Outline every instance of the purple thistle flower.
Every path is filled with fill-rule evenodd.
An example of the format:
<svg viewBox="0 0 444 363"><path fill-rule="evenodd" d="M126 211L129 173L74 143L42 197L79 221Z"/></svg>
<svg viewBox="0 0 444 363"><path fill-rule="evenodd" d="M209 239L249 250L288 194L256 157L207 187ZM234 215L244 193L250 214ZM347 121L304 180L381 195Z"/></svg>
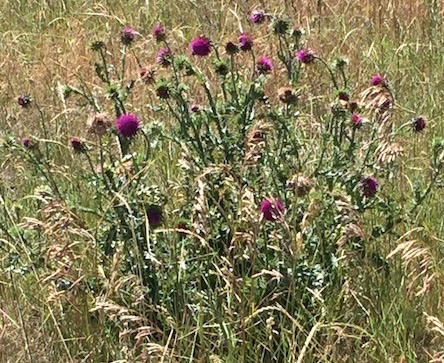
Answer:
<svg viewBox="0 0 444 363"><path fill-rule="evenodd" d="M211 46L212 48L211 42L207 37L203 36L198 36L191 41L190 46L190 50L192 54L192 55L196 55L202 57L207 56L211 51Z"/></svg>
<svg viewBox="0 0 444 363"><path fill-rule="evenodd" d="M20 96L19 96L17 100L18 104L23 108L28 108L26 107L30 106L31 101L29 97L30 96L24 95Z"/></svg>
<svg viewBox="0 0 444 363"><path fill-rule="evenodd" d="M354 126L354 127L358 128L362 126L363 121L363 117L359 114L356 114L356 113L352 115L352 122Z"/></svg>
<svg viewBox="0 0 444 363"><path fill-rule="evenodd" d="M136 37L136 32L133 28L129 27L125 27L122 31L121 36L121 40L123 44L128 45L135 41Z"/></svg>
<svg viewBox="0 0 444 363"><path fill-rule="evenodd" d="M426 121L424 116L420 116L414 119L413 120L413 128L415 132L420 132L425 129L426 125Z"/></svg>
<svg viewBox="0 0 444 363"><path fill-rule="evenodd" d="M253 10L250 16L250 20L255 24L259 24L263 23L266 19L266 15L264 11L262 10Z"/></svg>
<svg viewBox="0 0 444 363"><path fill-rule="evenodd" d="M231 41L228 41L226 44L225 49L227 54L235 54L239 52L239 48L236 44Z"/></svg>
<svg viewBox="0 0 444 363"><path fill-rule="evenodd" d="M30 148L31 146L31 138L27 137L24 137L22 140L22 145L26 148Z"/></svg>
<svg viewBox="0 0 444 363"><path fill-rule="evenodd" d="M249 34L245 33L241 33L238 38L239 48L243 51L249 51L252 49L253 45L253 41L252 37Z"/></svg>
<svg viewBox="0 0 444 363"><path fill-rule="evenodd" d="M272 71L273 69L273 65L270 59L265 56L262 56L257 62L256 67L257 71L262 74L266 74Z"/></svg>
<svg viewBox="0 0 444 363"><path fill-rule="evenodd" d="M75 152L83 152L86 150L85 146L83 142L80 138L76 137L72 137L74 138L71 138L70 143L71 146Z"/></svg>
<svg viewBox="0 0 444 363"><path fill-rule="evenodd" d="M302 63L305 64L309 64L313 62L315 58L315 54L314 53L311 49L305 48L298 50L296 55L298 60Z"/></svg>
<svg viewBox="0 0 444 363"><path fill-rule="evenodd" d="M386 85L386 81L382 75L378 74L374 74L371 78L371 83L373 86L382 85L380 86L384 86Z"/></svg>
<svg viewBox="0 0 444 363"><path fill-rule="evenodd" d="M170 59L172 55L171 50L168 48L164 47L159 50L156 56L156 62L164 67L168 67L171 63L171 59Z"/></svg>
<svg viewBox="0 0 444 363"><path fill-rule="evenodd" d="M364 178L361 182L361 185L362 191L365 196L370 198L375 196L378 188L379 184L376 178L372 176Z"/></svg>
<svg viewBox="0 0 444 363"><path fill-rule="evenodd" d="M166 39L166 35L164 26L163 25L159 23L154 28L152 33L157 42L160 42L165 40Z"/></svg>
<svg viewBox="0 0 444 363"><path fill-rule="evenodd" d="M285 209L283 202L279 199L273 199L265 198L261 203L260 210L262 214L264 219L268 221L276 221L278 217L282 216L283 213Z"/></svg>
<svg viewBox="0 0 444 363"><path fill-rule="evenodd" d="M151 227L155 227L161 224L163 217L162 209L159 205L153 204L149 205L148 205L146 209L147 215L148 220Z"/></svg>
<svg viewBox="0 0 444 363"><path fill-rule="evenodd" d="M131 138L135 136L141 125L139 120L138 117L133 114L129 113L125 113L127 114L122 114L116 121L116 127L119 133L123 136L127 138Z"/></svg>

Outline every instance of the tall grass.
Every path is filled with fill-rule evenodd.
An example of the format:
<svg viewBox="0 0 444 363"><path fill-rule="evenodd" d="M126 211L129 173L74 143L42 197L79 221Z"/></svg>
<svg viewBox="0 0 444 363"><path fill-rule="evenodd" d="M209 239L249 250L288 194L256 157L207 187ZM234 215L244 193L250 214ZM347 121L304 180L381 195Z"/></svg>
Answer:
<svg viewBox="0 0 444 363"><path fill-rule="evenodd" d="M2 2L0 88L2 169L0 189L0 361L5 362L353 362L438 362L444 359L443 267L442 170L442 45L442 10L438 1L286 1L282 2L188 1L18 1ZM111 126L122 113L136 114L143 126L134 138L124 139L112 126L102 135L91 125L98 110L106 113ZM255 26L248 18L253 9L264 9L275 19L283 19L302 33L283 46L290 30L283 36L273 34L274 20ZM246 31L254 37L253 51L226 57L224 45ZM190 56L189 42L201 33L209 37L215 48L207 59ZM321 60L302 66L294 55L298 48L311 48ZM271 74L257 75L254 64L264 53L275 65ZM156 52L166 44L172 51L169 68L156 65ZM129 48L121 45L121 30L129 25L139 33ZM166 28L167 42L156 42L150 31L160 21ZM363 187L364 177L377 175L379 184L375 196ZM370 76L378 72L385 77L389 86L369 87ZM155 68L154 83L140 81L140 68ZM350 100L341 102L333 83L343 86L345 79ZM413 121L424 114L426 129L415 133ZM351 116L357 112L364 120L363 128L353 128ZM282 103L284 86L298 101ZM21 108L16 98L29 95L31 105ZM267 221L264 203L269 198L273 215ZM334 60L347 58L347 66L333 68ZM374 105L375 94L391 108ZM169 90L169 99L159 97L162 86ZM192 104L200 105L200 112L189 111ZM285 209L280 209L275 198L282 199ZM358 111L351 106L358 99ZM103 75L109 70L111 82Z"/></svg>

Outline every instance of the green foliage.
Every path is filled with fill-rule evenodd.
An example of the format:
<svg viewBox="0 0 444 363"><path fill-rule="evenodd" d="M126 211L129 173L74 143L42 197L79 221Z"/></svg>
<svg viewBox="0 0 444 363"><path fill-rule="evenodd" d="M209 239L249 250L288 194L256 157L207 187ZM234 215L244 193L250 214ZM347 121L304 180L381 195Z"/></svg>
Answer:
<svg viewBox="0 0 444 363"><path fill-rule="evenodd" d="M170 32L155 45L170 50L167 60L141 82L130 67L145 57L141 39L121 41L120 33L113 33L114 39L94 40L90 43L92 80L71 79L58 87L65 113L68 108L91 111L87 139L73 138L55 129L34 97L20 109L38 120L41 137L17 142L17 135L5 131L0 148L19 188L7 183L0 190L1 277L0 297L17 302L5 315L22 334L26 359L33 361L109 361L290 362L371 361L426 361L428 356L439 357L441 325L434 301L443 293L441 250L434 243L442 226L430 226L426 211L442 187L444 140L438 136L420 150L426 153L417 169L410 170L419 151L409 145L424 142L430 123L424 116L405 121L405 110L411 107L388 77L361 92L357 75L349 71L353 61L316 52L305 58L306 44L316 38L293 26L289 18L267 13L269 25L264 42L255 41L251 51L222 54L223 45L213 40L210 54L202 58L183 52L183 40ZM264 53L273 61L273 72L259 73L256 61ZM129 115L142 123L136 128L122 119ZM45 356L36 347L42 342L50 346ZM149 101L139 104L138 93L150 94Z"/></svg>

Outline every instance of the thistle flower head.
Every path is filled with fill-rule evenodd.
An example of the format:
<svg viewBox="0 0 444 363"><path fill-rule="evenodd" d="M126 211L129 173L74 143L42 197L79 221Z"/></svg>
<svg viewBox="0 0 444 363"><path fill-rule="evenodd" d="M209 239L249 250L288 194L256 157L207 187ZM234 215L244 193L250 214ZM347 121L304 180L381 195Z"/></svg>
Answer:
<svg viewBox="0 0 444 363"><path fill-rule="evenodd" d="M261 203L260 210L262 214L264 219L268 221L275 221L279 218L283 216L282 215L285 209L283 202L279 199L278 198L274 199L268 198L264 198Z"/></svg>
<svg viewBox="0 0 444 363"><path fill-rule="evenodd" d="M305 64L309 64L313 62L315 58L315 54L314 53L311 49L305 48L298 50L296 55L298 60L302 63Z"/></svg>
<svg viewBox="0 0 444 363"><path fill-rule="evenodd" d="M90 46L90 49L93 51L98 52L105 47L105 42L101 40L96 40L98 41L93 41Z"/></svg>
<svg viewBox="0 0 444 363"><path fill-rule="evenodd" d="M197 113L201 111L201 107L197 104L192 104L190 107L190 111L193 113Z"/></svg>
<svg viewBox="0 0 444 363"><path fill-rule="evenodd" d="M120 116L116 121L116 128L120 135L127 138L131 138L135 136L141 125L140 121L136 115L129 113L125 113Z"/></svg>
<svg viewBox="0 0 444 363"><path fill-rule="evenodd" d="M31 101L28 95L21 95L23 96L19 96L17 100L18 104L23 108L27 108L29 105L30 107Z"/></svg>
<svg viewBox="0 0 444 363"><path fill-rule="evenodd" d="M263 56L257 61L256 66L256 68L259 74L266 74L271 72L273 69L273 65L270 59L265 56Z"/></svg>
<svg viewBox="0 0 444 363"><path fill-rule="evenodd" d="M313 187L313 180L299 173L293 175L291 179L287 182L287 186L293 190L296 196L301 197L307 195Z"/></svg>
<svg viewBox="0 0 444 363"><path fill-rule="evenodd" d="M249 34L245 33L241 33L238 38L239 48L243 51L249 51L252 49L253 45L253 41L252 37Z"/></svg>
<svg viewBox="0 0 444 363"><path fill-rule="evenodd" d="M266 19L266 15L264 11L262 10L253 10L250 16L250 20L255 24L259 24L263 23Z"/></svg>
<svg viewBox="0 0 444 363"><path fill-rule="evenodd" d="M156 56L156 62L164 67L168 67L171 63L171 58L172 54L170 49L166 47L164 47L159 50Z"/></svg>
<svg viewBox="0 0 444 363"><path fill-rule="evenodd" d="M149 223L150 226L153 227L159 226L162 222L163 217L162 208L158 205L155 204L151 204L147 206L146 210L147 216Z"/></svg>
<svg viewBox="0 0 444 363"><path fill-rule="evenodd" d="M215 70L218 75L222 76L226 76L229 72L229 68L227 62L221 59L220 60L216 60L214 63Z"/></svg>
<svg viewBox="0 0 444 363"><path fill-rule="evenodd" d="M276 19L275 19L272 26L273 28L273 32L278 35L283 35L287 33L290 28L290 21L286 19L278 18Z"/></svg>
<svg viewBox="0 0 444 363"><path fill-rule="evenodd" d="M84 143L80 138L76 137L72 137L70 140L70 144L72 148L75 152L82 152L86 151L86 147Z"/></svg>
<svg viewBox="0 0 444 363"><path fill-rule="evenodd" d="M28 148L30 148L32 145L32 141L30 137L25 137L22 139L22 143L23 147Z"/></svg>
<svg viewBox="0 0 444 363"><path fill-rule="evenodd" d="M352 115L352 122L354 127L358 128L362 126L363 122L363 117L359 114L356 113Z"/></svg>
<svg viewBox="0 0 444 363"><path fill-rule="evenodd" d="M166 38L166 34L165 29L163 25L159 23L154 28L152 33L157 42L160 42L165 40Z"/></svg>
<svg viewBox="0 0 444 363"><path fill-rule="evenodd" d="M236 44L231 41L228 41L226 44L225 49L227 54L231 54L229 55L235 54L239 52L239 48Z"/></svg>
<svg viewBox="0 0 444 363"><path fill-rule="evenodd" d="M348 103L350 100L350 95L345 91L342 91L338 92L338 99L341 101Z"/></svg>
<svg viewBox="0 0 444 363"><path fill-rule="evenodd" d="M191 41L190 46L190 50L192 55L194 55L202 57L206 56L210 54L212 45L210 40L206 37L204 36L198 36Z"/></svg>
<svg viewBox="0 0 444 363"><path fill-rule="evenodd" d="M155 82L155 78L156 72L155 68L151 66L152 67L147 67L141 68L139 72L140 78L143 82L150 84L154 83Z"/></svg>
<svg viewBox="0 0 444 363"><path fill-rule="evenodd" d="M167 83L163 82L159 82L156 88L156 94L158 98L163 99L168 99L170 96L170 89Z"/></svg>
<svg viewBox="0 0 444 363"><path fill-rule="evenodd" d="M379 185L379 184L376 178L372 176L370 176L363 179L362 179L361 183L361 187L362 191L365 196L370 198L375 196L377 192Z"/></svg>
<svg viewBox="0 0 444 363"><path fill-rule="evenodd" d="M424 130L426 126L426 121L424 116L420 116L418 117L413 119L412 125L415 132L420 132Z"/></svg>
<svg viewBox="0 0 444 363"><path fill-rule="evenodd" d="M283 87L278 90L278 96L281 102L285 104L293 104L297 102L298 96L294 89L290 87Z"/></svg>
<svg viewBox="0 0 444 363"><path fill-rule="evenodd" d="M128 45L129 45L135 41L136 37L136 32L133 28L129 27L126 27L122 30L121 35L121 40L123 44Z"/></svg>
<svg viewBox="0 0 444 363"><path fill-rule="evenodd" d="M98 136L102 136L106 134L109 129L111 128L112 124L108 117L106 113L98 113L96 114L92 114L88 119L87 124L87 128L88 132L94 134Z"/></svg>
<svg viewBox="0 0 444 363"><path fill-rule="evenodd" d="M384 77L380 74L374 74L371 78L371 80L370 81L373 86L375 86L379 85L384 86L386 85L386 81Z"/></svg>

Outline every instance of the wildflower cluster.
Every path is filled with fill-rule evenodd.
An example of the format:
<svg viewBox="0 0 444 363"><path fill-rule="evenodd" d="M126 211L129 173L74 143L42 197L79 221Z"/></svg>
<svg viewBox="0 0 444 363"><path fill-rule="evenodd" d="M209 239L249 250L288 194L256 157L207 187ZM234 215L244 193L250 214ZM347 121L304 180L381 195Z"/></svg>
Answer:
<svg viewBox="0 0 444 363"><path fill-rule="evenodd" d="M442 166L442 145L437 142L431 160L432 175L424 188L400 199L395 180L402 178L403 142L411 138L421 138L429 123L424 116L416 116L400 126L396 122L399 110L389 78L380 74L369 75L365 82L348 77L346 60L338 58L331 64L320 51L306 46L311 39L287 20L257 8L246 19L252 30L232 35L230 40L220 44L208 34L194 34L186 44L179 43L170 29L158 23L147 36L156 49L151 64L140 64L139 72L129 75L126 66L142 34L127 26L116 37L121 47L119 57L113 57L104 42L95 42L91 48L98 60L94 68L104 94L96 95L81 85L66 85L60 90L65 102L82 101L90 115L86 123L85 139L74 134L56 145L70 148L69 157L81 172L71 184L80 185L77 197L71 197L72 187L61 187L62 173L54 173L52 155L63 152L44 141L27 136L19 143L9 140L4 144L23 154L51 196L35 196L42 205L36 214L49 220L63 208L71 218L53 236L61 239L71 237L88 239L97 253L92 264L103 272L95 281L94 297L112 295L130 311L146 303L143 324L150 325L150 336L186 320L201 319L212 320L211 309L216 300L223 312L234 317L232 329L242 340L250 327L254 332L255 309L260 306L280 306L296 313L310 325L317 319L326 315L323 300L332 295L338 296L338 310L348 298L340 292L345 284L356 290L364 277L362 262L372 254L371 264L389 264L379 246L402 235L408 223L416 223L419 206L426 202L432 189L440 182ZM139 282L127 296L100 278L115 275L116 271L132 278L118 282L123 287L133 278ZM270 345L278 348L265 354L264 361L287 361L279 335L270 334ZM110 326L111 335L120 336L138 331L136 320ZM268 22L274 45L265 51L265 41L255 35L256 29L265 29ZM305 86L309 72L315 72L322 86L311 94ZM129 96L136 90L152 96L148 104L134 104ZM24 113L35 106L29 96L23 95L16 100ZM219 334L223 323L216 322L213 334ZM78 211L92 212L86 217L74 217ZM166 161L180 155L170 166ZM77 228L83 231L66 235ZM88 205L73 207L74 202ZM267 330L273 331L270 319Z"/></svg>

